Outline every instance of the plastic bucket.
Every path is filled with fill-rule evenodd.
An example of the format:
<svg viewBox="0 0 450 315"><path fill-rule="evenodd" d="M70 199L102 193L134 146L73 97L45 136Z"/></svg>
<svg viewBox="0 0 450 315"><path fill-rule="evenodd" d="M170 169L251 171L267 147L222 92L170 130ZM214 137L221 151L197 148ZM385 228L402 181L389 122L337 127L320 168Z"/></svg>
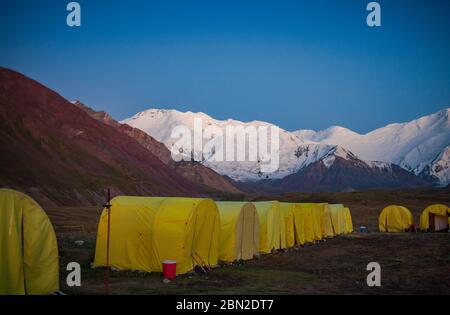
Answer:
<svg viewBox="0 0 450 315"><path fill-rule="evenodd" d="M171 280L176 278L176 261L171 260L167 260L163 262L163 274L165 279L167 279Z"/></svg>

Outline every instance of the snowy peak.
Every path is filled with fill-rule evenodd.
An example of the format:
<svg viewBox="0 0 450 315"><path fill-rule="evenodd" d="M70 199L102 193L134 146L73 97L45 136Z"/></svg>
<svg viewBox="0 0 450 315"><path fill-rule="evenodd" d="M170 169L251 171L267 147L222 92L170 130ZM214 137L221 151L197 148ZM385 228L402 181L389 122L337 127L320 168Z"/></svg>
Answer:
<svg viewBox="0 0 450 315"><path fill-rule="evenodd" d="M178 126L185 126L193 130L194 123L196 119L201 119L203 130L212 125L220 127L233 126L274 126L272 124L257 121L246 123L236 120L231 119L223 120L217 120L202 112L195 113L190 111L184 112L173 110L151 109L139 113L130 118L121 121L121 123L126 124L139 129L145 132L153 137L157 140L164 143L170 147L173 141L170 141L171 133L174 128ZM284 132L284 130L279 131Z"/></svg>
<svg viewBox="0 0 450 315"><path fill-rule="evenodd" d="M313 130L306 129L304 130L298 130L291 133L298 138L303 141L312 141L313 137L315 136L317 132Z"/></svg>
<svg viewBox="0 0 450 315"><path fill-rule="evenodd" d="M450 144L450 109L444 109L436 113L405 123L391 124L373 131L366 134L360 134L344 127L334 126L322 131L306 130L299 130L291 133L280 128L280 166L277 172L266 174L261 174L261 162L223 162L203 161L204 164L221 174L226 175L238 181L256 181L262 179L279 179L302 170L307 167L321 160L328 169L334 164L337 158L349 161L358 166L376 169L392 170L392 164L398 165L407 171L441 184L445 185L449 183L448 174L448 154L444 154ZM183 112L172 110L149 109L121 122L142 130L164 144L170 149L174 147L175 139L171 139L171 132L177 126L186 126L192 131L196 118L202 118L202 130L212 125L222 128L229 126L275 126L269 123L260 121L246 122L231 119L223 120L217 120L203 113ZM200 153L191 151L188 155Z"/></svg>
<svg viewBox="0 0 450 315"><path fill-rule="evenodd" d="M324 140L329 140L337 138L353 137L360 136L360 135L346 128L338 126L333 126L322 131L317 132L312 130L302 130L294 131L293 134L305 141L324 142ZM328 141L331 142L333 141Z"/></svg>
<svg viewBox="0 0 450 315"><path fill-rule="evenodd" d="M354 132L348 129L340 127L332 127L325 130L316 132L308 130L301 130L294 132L297 137L306 141L314 141L319 143L340 145L356 154L361 158L368 161L378 161L396 164L409 171L413 172L417 175L422 173L425 169L429 170L428 166L443 152L450 143L450 109L447 108L433 114L405 123L401 123L391 124L363 135ZM436 177L438 182L444 185L449 183L445 178Z"/></svg>
<svg viewBox="0 0 450 315"><path fill-rule="evenodd" d="M334 163L337 157L347 160L357 159L356 158L353 153L343 148L338 146L333 146L330 150L321 160L327 168L330 168Z"/></svg>
<svg viewBox="0 0 450 315"><path fill-rule="evenodd" d="M418 174L422 177L429 180L436 181L441 183L446 184L450 183L450 145L445 148L445 149L439 156L428 165L424 167L422 171Z"/></svg>
<svg viewBox="0 0 450 315"><path fill-rule="evenodd" d="M295 134L279 128L280 149L278 170L274 172L263 172L263 163L259 161L216 161L212 158L218 152L214 146L210 152L197 151L194 145L179 147L176 139L172 139L172 130L178 126L187 127L193 134L195 119L201 118L201 126L205 140L209 140L204 133L206 127L213 126L219 127L225 134L228 127L240 126L245 128L250 127L278 127L272 124L260 121L244 122L232 119L222 120L217 120L203 113L182 112L171 110L162 110L152 109L140 113L122 122L142 130L164 144L173 151L180 152L183 156L204 157L202 163L223 175L228 176L237 181L257 181L263 179L275 179L282 178L300 170L305 167L327 157L325 164L332 166L334 155L346 158L355 154L335 145L322 144L311 141L305 141L298 138ZM237 140L233 151L237 152Z"/></svg>

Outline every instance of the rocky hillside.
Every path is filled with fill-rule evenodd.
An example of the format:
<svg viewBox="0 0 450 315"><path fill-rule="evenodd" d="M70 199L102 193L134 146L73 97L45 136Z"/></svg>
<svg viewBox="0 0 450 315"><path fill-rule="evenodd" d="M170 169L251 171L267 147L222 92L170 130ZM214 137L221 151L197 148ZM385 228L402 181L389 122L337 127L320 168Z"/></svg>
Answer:
<svg viewBox="0 0 450 315"><path fill-rule="evenodd" d="M104 202L106 189L111 188L114 195L123 194L187 196L203 194L201 187L177 173L153 153L127 134L94 118L53 91L38 83L16 72L0 67L0 145L1 149L0 160L0 186L14 188L27 192L46 205L80 205L93 204L100 205Z"/></svg>

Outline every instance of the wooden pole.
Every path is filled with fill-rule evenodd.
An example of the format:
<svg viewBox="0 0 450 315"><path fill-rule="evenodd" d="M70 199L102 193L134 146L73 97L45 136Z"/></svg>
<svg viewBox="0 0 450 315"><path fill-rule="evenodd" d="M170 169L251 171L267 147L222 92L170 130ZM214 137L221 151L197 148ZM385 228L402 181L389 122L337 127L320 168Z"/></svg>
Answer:
<svg viewBox="0 0 450 315"><path fill-rule="evenodd" d="M108 189L107 196L107 204L104 206L107 210L108 219L107 228L107 239L106 258L105 277L104 281L105 285L105 294L108 295L110 294L109 283L109 273L110 269L109 260L110 238L110 234L111 214L110 193L110 189Z"/></svg>

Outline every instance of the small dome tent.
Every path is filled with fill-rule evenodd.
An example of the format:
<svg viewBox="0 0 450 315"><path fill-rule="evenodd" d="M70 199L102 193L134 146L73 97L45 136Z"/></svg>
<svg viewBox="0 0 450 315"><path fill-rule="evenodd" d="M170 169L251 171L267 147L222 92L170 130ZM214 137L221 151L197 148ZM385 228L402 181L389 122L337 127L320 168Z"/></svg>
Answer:
<svg viewBox="0 0 450 315"><path fill-rule="evenodd" d="M44 295L59 291L59 262L57 242L54 230L50 221L43 209L33 199L22 193L7 189L0 189L0 295Z"/></svg>
<svg viewBox="0 0 450 315"><path fill-rule="evenodd" d="M111 201L110 224L110 230L109 265L122 270L141 270L149 272L162 272L162 262L166 260L173 260L177 262L177 274L185 274L197 266L211 267L217 265L218 259L218 249L220 226L218 209L214 201L209 199L191 198L122 197L116 197ZM101 215L98 230L94 266L106 266L108 227L108 212L106 208Z"/></svg>
<svg viewBox="0 0 450 315"><path fill-rule="evenodd" d="M294 214L295 204L291 203L280 203L280 207L282 214L283 218L282 223L285 227L285 231L284 235L281 235L281 247L282 249L287 248L291 248L295 246L295 237L294 218Z"/></svg>
<svg viewBox="0 0 450 315"><path fill-rule="evenodd" d="M281 224L282 220L282 216L280 208L280 203L277 201L270 201L266 202L254 202L254 204L258 213L260 226L260 240L259 251L264 254L271 253L272 250L280 249L281 245L281 235L286 233L285 232L284 224Z"/></svg>
<svg viewBox="0 0 450 315"><path fill-rule="evenodd" d="M425 208L420 217L420 229L424 231L441 231L449 229L450 219L450 208L445 205L439 204L435 204L429 206Z"/></svg>
<svg viewBox="0 0 450 315"><path fill-rule="evenodd" d="M216 202L220 215L220 231L219 254L219 261L232 262L236 260L250 260L258 253L259 245L259 218L255 207L252 203L246 202Z"/></svg>
<svg viewBox="0 0 450 315"><path fill-rule="evenodd" d="M383 209L379 216L379 232L388 232L395 233L404 232L413 225L413 217L410 211L406 208L401 206L392 205Z"/></svg>

